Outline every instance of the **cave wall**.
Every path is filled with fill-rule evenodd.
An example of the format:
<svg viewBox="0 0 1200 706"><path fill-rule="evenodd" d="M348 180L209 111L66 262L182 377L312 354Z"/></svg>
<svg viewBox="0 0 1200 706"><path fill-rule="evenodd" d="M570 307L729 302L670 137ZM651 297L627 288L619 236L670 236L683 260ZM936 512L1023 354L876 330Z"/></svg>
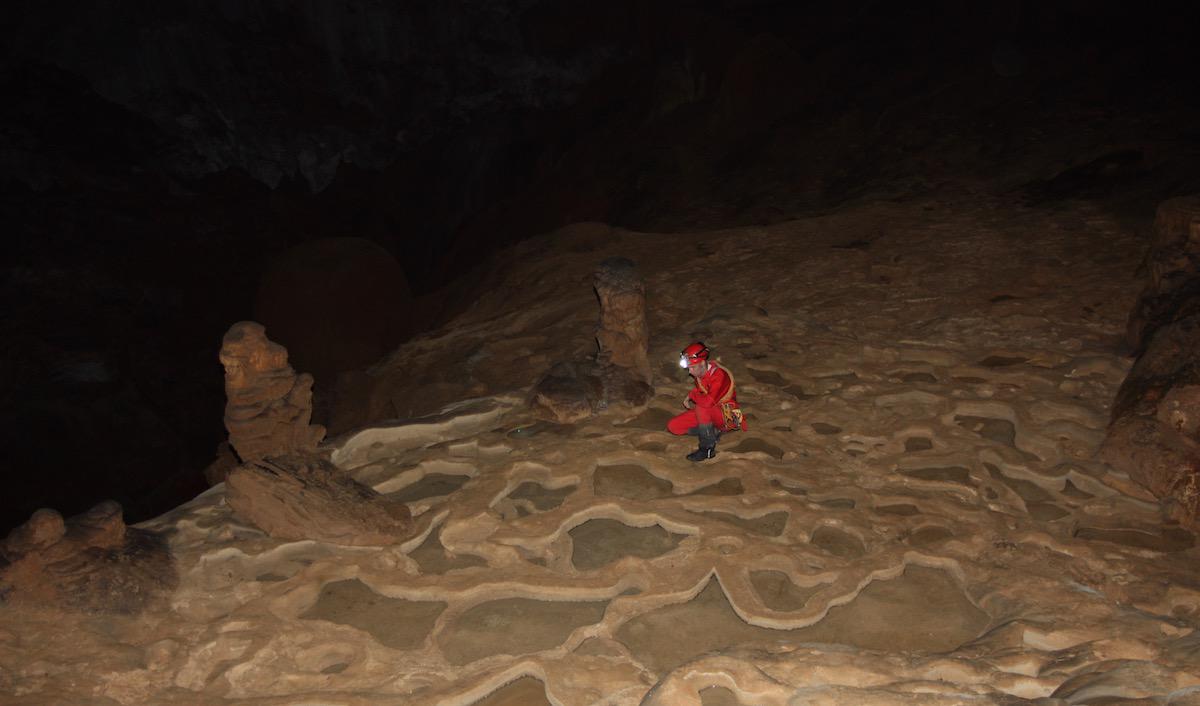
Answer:
<svg viewBox="0 0 1200 706"><path fill-rule="evenodd" d="M3 254L4 396L0 424L17 476L4 521L15 525L41 504L72 514L114 494L133 523L192 494L220 438L221 376L215 352L229 323L250 318L265 276L305 243L332 238L364 238L386 250L405 274L409 297L388 344L443 321L479 297L490 255L519 239L581 220L665 230L770 222L873 198L903 198L958 180L1005 174L1011 189L1097 156L1148 122L1120 111L1140 96L1186 100L1191 93L1164 89L1162 67L1184 67L1178 46L1151 16L1065 2L1052 11L1019 3L905 5L780 2L773 0L624 0L583 4L561 0L421 0L403 3L302 2L74 3L54 0L6 6L0 43L0 220L12 236ZM1154 125L1155 143L1128 140L1120 148L1145 155L1130 178L1149 175L1144 196L1187 187L1176 164L1195 164L1172 143L1175 119ZM1150 54L1131 48L1152 29L1160 40ZM279 339L303 361L302 341ZM48 488L39 477L72 478Z"/></svg>

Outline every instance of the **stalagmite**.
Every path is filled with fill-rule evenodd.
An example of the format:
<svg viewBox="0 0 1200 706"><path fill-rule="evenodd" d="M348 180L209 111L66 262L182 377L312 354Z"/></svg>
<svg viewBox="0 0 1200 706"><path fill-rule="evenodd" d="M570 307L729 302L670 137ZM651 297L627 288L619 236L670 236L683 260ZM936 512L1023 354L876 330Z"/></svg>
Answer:
<svg viewBox="0 0 1200 706"><path fill-rule="evenodd" d="M630 376L649 385L651 381L650 365L647 357L648 341L648 329L646 321L646 303L644 283L633 262L627 258L615 257L602 261L594 274L594 286L600 305L600 318L596 333L599 348L598 361L603 365L612 365L628 371Z"/></svg>
<svg viewBox="0 0 1200 706"><path fill-rule="evenodd" d="M386 545L409 538L414 526L407 506L387 499L320 457L317 447L325 428L310 424L312 377L306 374L296 375L287 363L287 350L267 338L263 326L252 321L235 324L226 334L220 356L226 371L227 404L225 418L230 443L243 463L229 471L226 480L227 502L238 514L272 536L281 539L312 539L346 545Z"/></svg>
<svg viewBox="0 0 1200 706"><path fill-rule="evenodd" d="M312 412L312 377L304 373L297 375L288 364L287 349L269 340L262 324L247 321L234 324L224 336L219 358L225 369L225 387L227 398L224 421L229 434L229 442L241 460L247 462L271 456L313 452L326 432L322 426L309 424Z"/></svg>

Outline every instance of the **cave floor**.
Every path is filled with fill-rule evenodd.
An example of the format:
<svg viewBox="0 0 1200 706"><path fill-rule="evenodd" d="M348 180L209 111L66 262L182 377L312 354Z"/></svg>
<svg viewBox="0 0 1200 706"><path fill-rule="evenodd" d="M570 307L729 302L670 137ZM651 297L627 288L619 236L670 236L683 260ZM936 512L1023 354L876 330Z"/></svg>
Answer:
<svg viewBox="0 0 1200 706"><path fill-rule="evenodd" d="M1136 270L1146 244L1099 209L1083 203L1033 209L990 196L965 195L863 205L816 218L702 234L637 234L591 223L518 246L496 294L441 330L406 344L371 374L430 381L449 404L434 418L379 423L329 442L333 461L380 492L404 497L422 525L420 535L400 546L367 549L274 540L239 521L224 503L221 485L141 527L167 533L182 582L166 604L134 617L0 611L0 687L20 703L457 704L874 704L1043 703L1196 703L1200 695L1200 552L1191 533L1166 521L1148 494L1095 458L1111 402L1131 363L1120 348L1125 318L1140 287ZM612 409L569 427L536 421L523 394L551 362L588 353L596 317L590 269L612 254L633 257L645 275L656 393L646 410ZM682 458L695 441L662 430L687 390L677 351L695 337L704 339L735 374L749 429L723 436L715 459L695 465Z"/></svg>

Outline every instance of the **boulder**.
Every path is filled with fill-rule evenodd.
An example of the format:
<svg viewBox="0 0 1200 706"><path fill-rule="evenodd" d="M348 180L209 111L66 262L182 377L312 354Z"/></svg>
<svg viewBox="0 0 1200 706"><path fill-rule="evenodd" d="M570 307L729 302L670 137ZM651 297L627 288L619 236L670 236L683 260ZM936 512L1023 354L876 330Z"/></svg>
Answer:
<svg viewBox="0 0 1200 706"><path fill-rule="evenodd" d="M165 541L159 534L124 525L121 505L107 500L82 514L65 521L59 512L41 508L24 524L14 529L0 546L3 563L0 567L0 601L16 605L31 604L44 605L91 613L136 614L154 600L164 597L178 585L178 576Z"/></svg>
<svg viewBox="0 0 1200 706"><path fill-rule="evenodd" d="M301 454L315 451L325 432L324 427L309 424L312 413L312 377L307 374L296 375L288 363L288 353L285 348L269 340L262 325L255 322L241 322L232 326L226 334L219 356L225 370L225 386L227 398L224 421L229 434L229 443L241 461L248 462L269 456Z"/></svg>
<svg viewBox="0 0 1200 706"><path fill-rule="evenodd" d="M352 546L383 546L403 541L413 536L415 524L405 503L391 500L355 480L328 462L311 455L275 457L241 465L230 472L226 481L227 502L238 515L277 539L292 540L307 539Z"/></svg>

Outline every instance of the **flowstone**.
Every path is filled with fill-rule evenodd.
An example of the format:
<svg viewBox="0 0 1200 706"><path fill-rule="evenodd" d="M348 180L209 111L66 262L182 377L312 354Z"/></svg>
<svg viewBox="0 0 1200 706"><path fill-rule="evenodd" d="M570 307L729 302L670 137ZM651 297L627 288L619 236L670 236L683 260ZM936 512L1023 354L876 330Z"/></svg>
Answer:
<svg viewBox="0 0 1200 706"><path fill-rule="evenodd" d="M607 602L557 602L520 598L510 598L487 602L470 609L449 623L439 639L441 650L449 663L459 666L494 655L522 655L557 647L577 628L598 622L604 614Z"/></svg>
<svg viewBox="0 0 1200 706"><path fill-rule="evenodd" d="M1086 203L1055 211L964 207L955 202L882 202L808 219L710 234L626 234L606 227L591 249L518 258L500 275L505 296L482 301L445 328L409 342L370 374L429 387L430 399L380 393L387 410L433 405L428 416L374 424L331 441L321 450L341 474L411 513L407 533L377 547L264 535L230 509L231 490L219 487L139 528L164 538L180 577L168 604L102 620L0 606L0 690L22 703L225 704L333 703L408 706L524 703L563 706L694 706L707 703L776 706L812 701L841 706L1090 703L1114 697L1180 704L1200 685L1200 551L1189 528L1165 520L1155 496L1097 458L1109 406L1129 364L1112 349L1139 284L1133 277L1144 245ZM577 290L606 256L635 257L651 298L648 362L661 383L644 411L612 410L564 424L532 420L528 387L551 362L580 356L595 315L595 297ZM661 424L686 387L676 364L680 342L702 336L744 377L739 396L756 417L751 432L724 434L716 458L694 465ZM697 282L721 262L720 304L709 314L695 313ZM1190 419L1190 396L1164 399L1166 419ZM752 303L774 282L770 317ZM452 388L460 395L439 408L430 401ZM1073 286L1054 286L1067 270Z"/></svg>
<svg viewBox="0 0 1200 706"><path fill-rule="evenodd" d="M574 528L569 533L573 545L572 564L581 571L589 571L603 567L625 556L632 556L647 559L657 557L673 550L686 535L672 534L657 525L646 527L631 527L615 520L603 519L593 519Z"/></svg>
<svg viewBox="0 0 1200 706"><path fill-rule="evenodd" d="M324 620L353 627L368 633L380 643L392 649L411 650L419 647L430 633L437 618L446 608L446 603L437 601L412 601L382 596L358 580L346 580L324 585L315 604L299 617L311 620Z"/></svg>
<svg viewBox="0 0 1200 706"><path fill-rule="evenodd" d="M638 660L660 675L705 653L722 651L733 646L767 648L813 643L841 644L871 650L932 653L950 651L981 634L990 621L987 615L964 597L960 586L943 572L912 565L897 579L871 582L850 604L831 608L826 618L809 627L780 631L749 625L736 613L717 581L713 580L691 601L653 611L629 622L616 634Z"/></svg>

